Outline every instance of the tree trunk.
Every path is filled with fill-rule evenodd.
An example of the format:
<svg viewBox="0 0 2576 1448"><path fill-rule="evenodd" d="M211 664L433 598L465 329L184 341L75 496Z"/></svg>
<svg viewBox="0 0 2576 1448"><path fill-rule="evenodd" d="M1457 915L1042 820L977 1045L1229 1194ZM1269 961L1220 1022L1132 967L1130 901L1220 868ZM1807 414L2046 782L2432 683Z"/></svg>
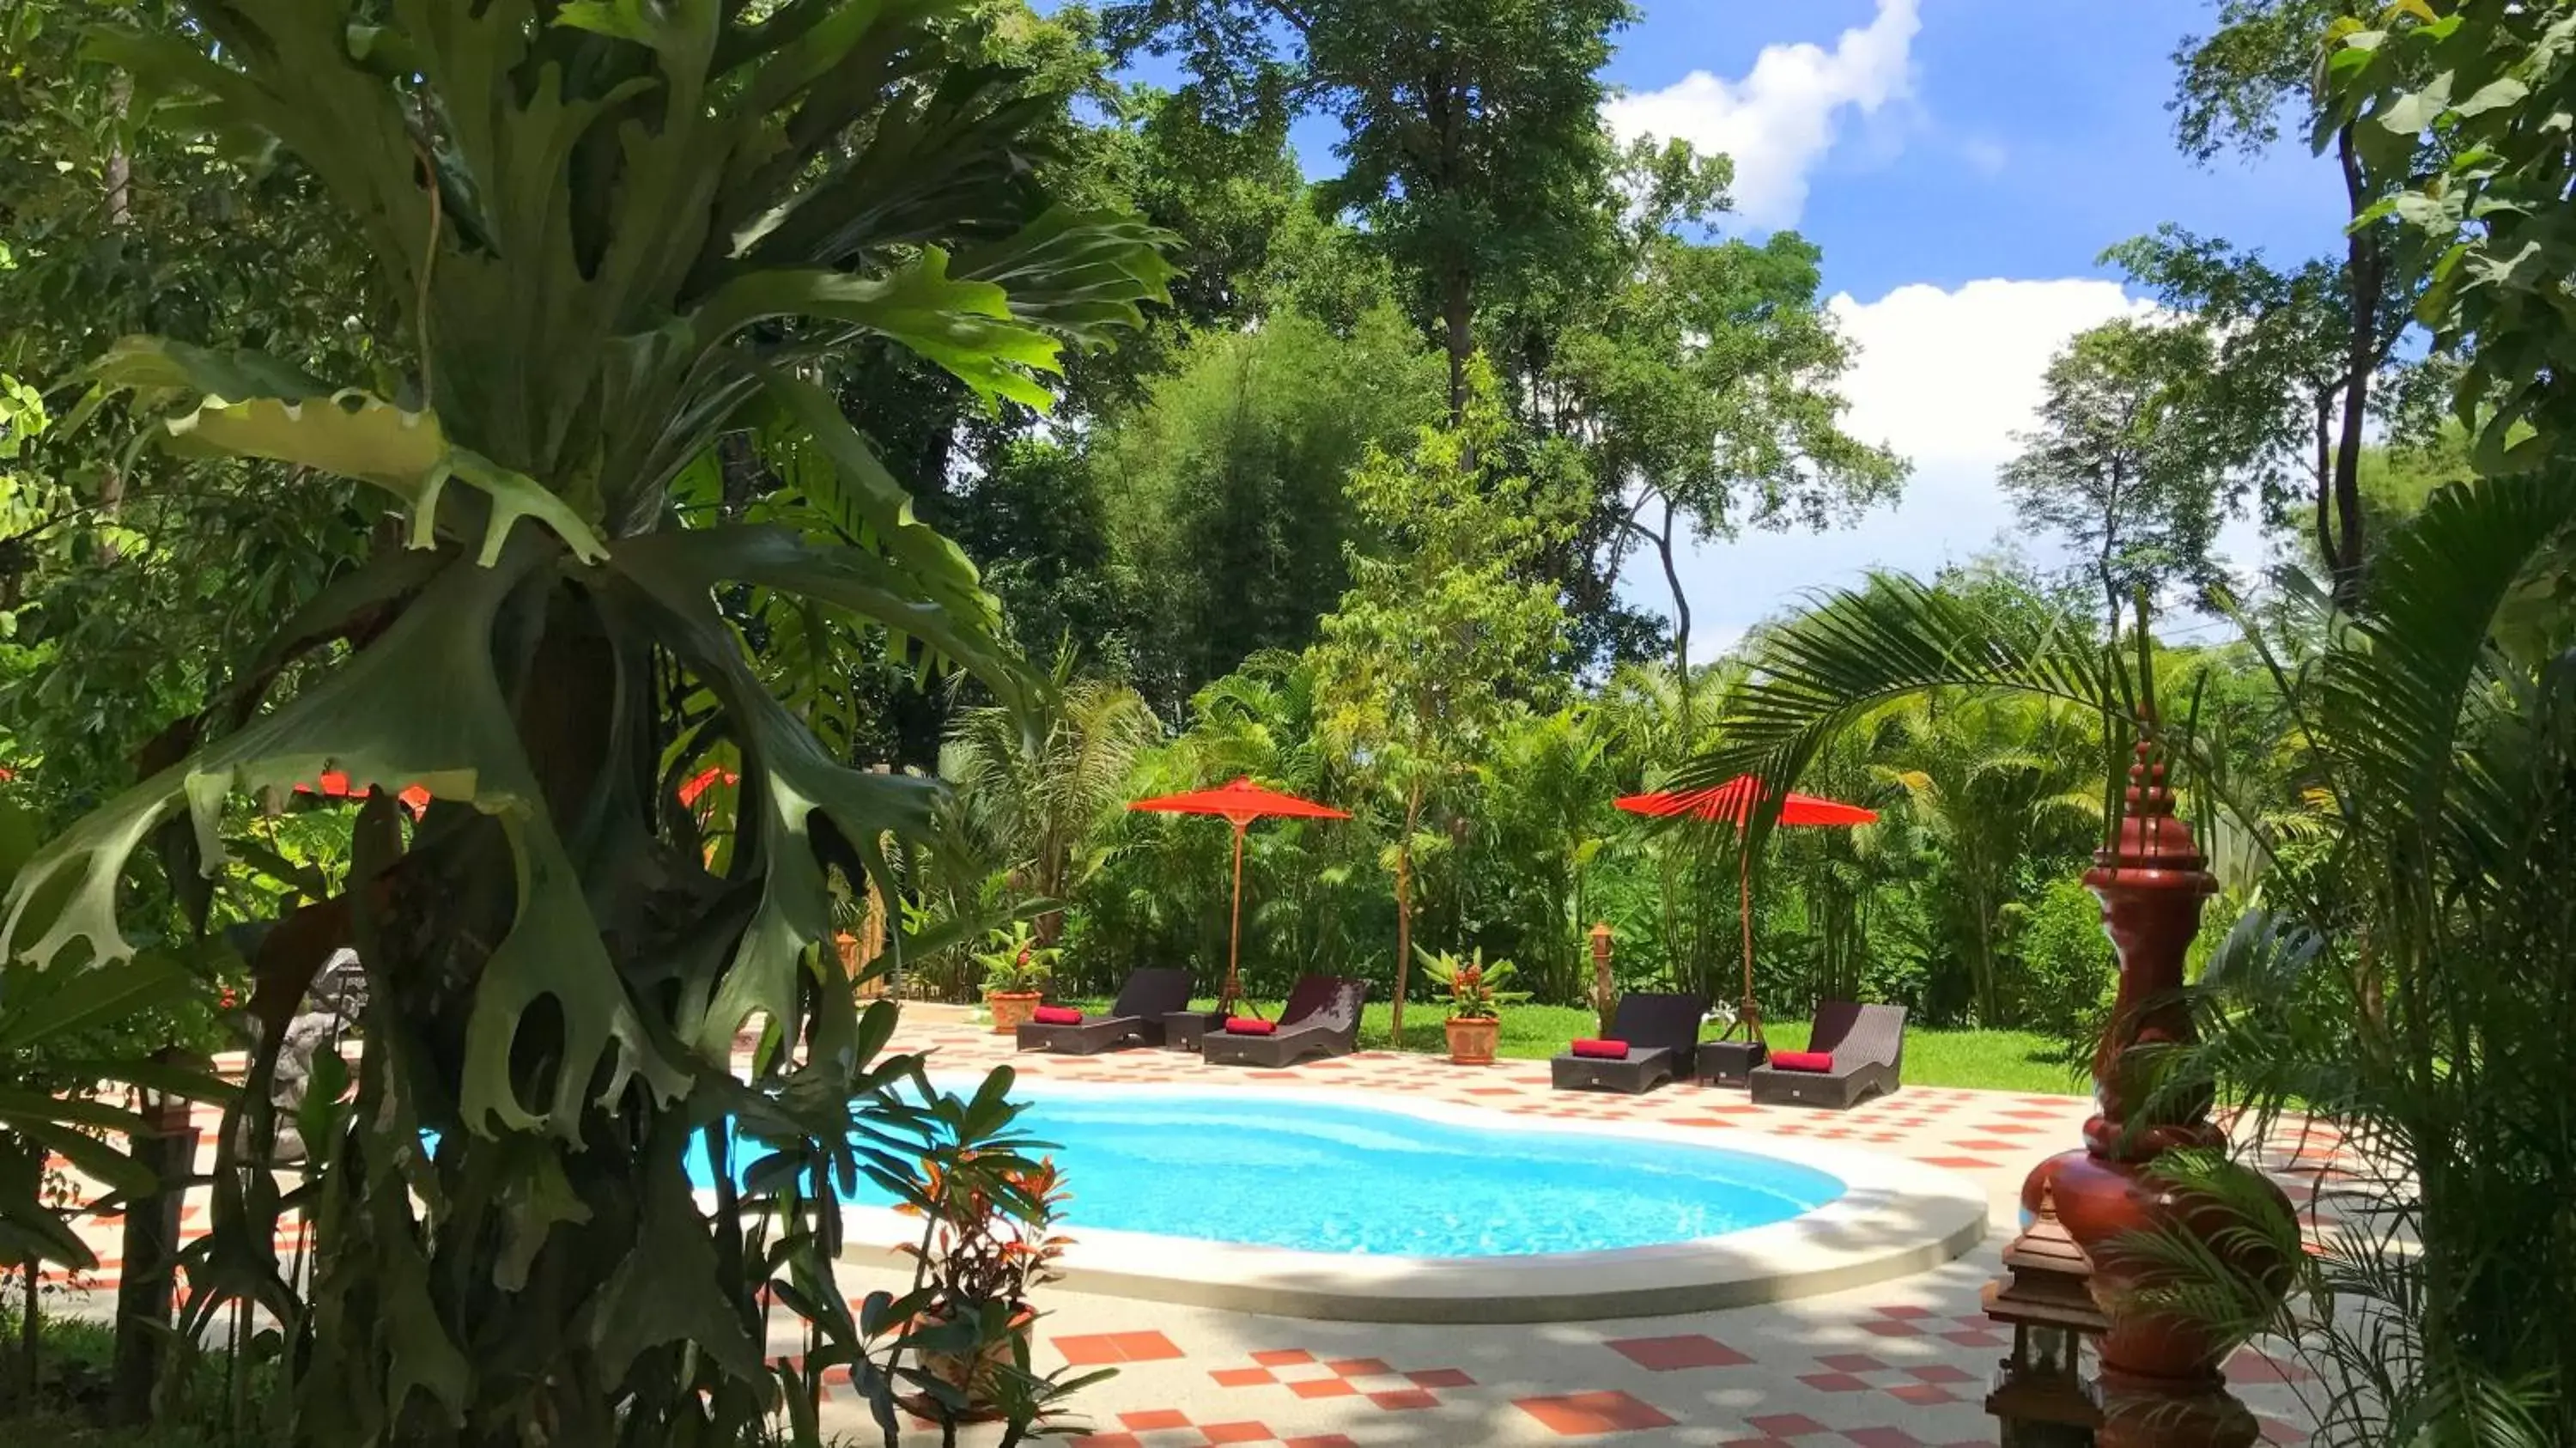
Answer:
<svg viewBox="0 0 2576 1448"><path fill-rule="evenodd" d="M128 1427L149 1423L173 1310L173 1270L179 1250L184 1182L192 1171L198 1138L185 1099L165 1096L151 1103L147 1113L158 1134L134 1142L134 1154L159 1177L159 1190L129 1204L122 1232L123 1273L117 1290L111 1404L113 1420ZM173 1050L160 1053L164 1063L177 1064L182 1057Z"/></svg>
<svg viewBox="0 0 2576 1448"><path fill-rule="evenodd" d="M1678 724L1682 751L1686 757L1696 744L1692 705L1692 683L1689 653L1691 613L1678 572L1674 546L1674 504L1668 495L1664 504L1664 523L1661 533L1652 535L1671 594L1674 611L1674 653Z"/></svg>
<svg viewBox="0 0 2576 1448"><path fill-rule="evenodd" d="M1468 368L1474 349L1473 333L1472 282L1464 263L1453 263L1443 286L1444 345L1448 356L1449 374L1448 400L1450 426L1455 427L1462 423L1469 395Z"/></svg>
<svg viewBox="0 0 2576 1448"><path fill-rule="evenodd" d="M2364 525L2358 482L2371 378L2378 353L2376 313L2386 284L2378 239L2365 227L2349 233L2347 267L2351 290L2347 367L2340 435L2335 463L2334 492L2340 536L2337 549L2329 558L2337 601L2348 607L2357 601L2363 571ZM2366 209L2367 194L2350 124L2338 133L2338 151L2346 183L2349 209L2356 218Z"/></svg>
<svg viewBox="0 0 2576 1448"><path fill-rule="evenodd" d="M2121 606L2120 591L2112 566L2117 547L2119 510L2123 477L2121 468L2116 458L2111 465L2105 497L2101 546L2096 561L2097 578L2106 595L2108 628L2116 641Z"/></svg>
<svg viewBox="0 0 2576 1448"><path fill-rule="evenodd" d="M2342 389L2338 386L2320 389L2315 399L2315 454L2313 473L2315 515L2314 528L2320 563L2331 573L2340 555L2336 542L2332 511L2334 493L2335 457L2333 422L2336 400Z"/></svg>
<svg viewBox="0 0 2576 1448"><path fill-rule="evenodd" d="M1411 844L1421 808L1421 789L1418 783L1408 787L1404 826L1397 853L1396 891L1398 911L1398 952L1391 1005L1391 1035L1396 1049L1402 1049L1402 1027L1411 953L1412 895L1412 857Z"/></svg>
<svg viewBox="0 0 2576 1448"><path fill-rule="evenodd" d="M39 1410L41 1329L40 1278L42 1263L31 1253L22 1263L24 1293L20 1329L19 1359L21 1400L31 1415Z"/></svg>

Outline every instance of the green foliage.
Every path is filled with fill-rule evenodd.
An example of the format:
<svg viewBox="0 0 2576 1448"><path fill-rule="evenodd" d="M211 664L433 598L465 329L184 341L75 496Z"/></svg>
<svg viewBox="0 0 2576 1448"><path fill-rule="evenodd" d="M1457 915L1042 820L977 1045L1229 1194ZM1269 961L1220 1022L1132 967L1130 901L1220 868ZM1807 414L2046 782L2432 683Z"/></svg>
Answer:
<svg viewBox="0 0 2576 1448"><path fill-rule="evenodd" d="M2299 1264L2309 1298L2280 1316L2239 1274L2250 1257L2174 1252L2176 1270L2199 1280L2188 1310L2226 1314L2228 1331L2272 1330L2310 1346L2330 1384L2330 1441L2463 1441L2498 1402L2541 1427L2537 1442L2566 1436L2568 1399L2550 1386L2572 1359L2549 1308L2576 1272L2552 1226L2576 1177L2576 1127L2559 1080L2565 1026L2548 1007L2576 990L2554 941L2571 927L2566 844L2570 659L2559 651L2534 664L2497 645L2507 600L2565 547L2576 498L2563 477L2542 473L2445 488L2388 544L2357 616L2301 632L2275 669L2299 762L2289 774L2314 804L2287 829L2261 800L2242 797L2228 739L2201 731L2197 711L2147 717L2206 807L2218 807L2265 864L2264 907L2249 914L2203 975L2206 1050L2147 1053L2177 1101L2218 1087L2235 1094L2265 1126L2292 1109L2320 1115L2375 1173L2377 1209L2308 1262L2292 1219L2240 1216L2236 1229L2272 1237L2279 1256ZM2096 646L1959 610L1924 586L1880 578L1767 637L1730 720L1731 742L1685 771L1685 779L1721 779L1750 764L1767 779L1796 780L1824 740L1889 702L1948 687L2000 691L2089 710L2112 726L2148 700L2146 670L2134 677Z"/></svg>
<svg viewBox="0 0 2576 1448"><path fill-rule="evenodd" d="M1641 138L1623 156L1617 173L1622 193L1641 198L1622 223L1599 298L1577 300L1546 375L1533 381L1532 408L1585 437L1602 498L1618 511L1620 531L1609 548L1615 561L1637 540L1655 547L1672 588L1675 667L1687 667L1691 615L1674 565L1686 538L1728 538L1744 527L1826 526L1894 496L1904 463L1842 430L1836 386L1852 358L1820 296L1819 250L1792 232L1776 232L1762 244L1687 240L1683 230L1705 224L1723 205L1726 161Z"/></svg>
<svg viewBox="0 0 2576 1448"><path fill-rule="evenodd" d="M290 1197L227 1129L211 1240L189 1264L197 1317L248 1299L280 1321L293 1367L276 1441L518 1442L531 1432L601 1444L730 1439L777 1407L783 1383L762 1365L763 1298L792 1295L837 1352L859 1354L864 1335L827 1284L840 1221L828 1183L918 1155L920 1122L891 1090L907 1063L879 1061L891 1010L856 1016L839 972L820 968L833 875L901 890L887 842L930 843L937 784L846 768L746 646L790 610L836 623L918 676L970 671L1005 708L1034 692L971 565L928 526L809 370L858 345L906 348L983 397L1041 405L1062 351L1102 346L1170 276L1153 232L1126 217L1054 206L1027 182L1034 136L1054 110L1007 72L967 62L981 39L960 5L816 5L757 22L712 10L433 4L386 16L258 2L96 42L201 135L273 143L305 166L366 255L406 355L357 388L312 370L309 358L144 338L114 348L97 378L167 451L270 459L382 489L405 525L288 623L270 653L304 670L252 672L218 710L183 721L147 779L71 829L23 871L7 902L5 954L75 980L131 957L115 895L137 846L169 823L174 883L226 869L226 798L343 773L359 792L342 891L295 907L260 950L261 988L293 999L331 946L356 944L372 987L353 1098L317 1090L302 1124L314 1166ZM724 448L751 436L792 475L742 521L691 511ZM709 766L739 764L740 799L720 874L674 788ZM691 1152L725 1153L729 1117L781 1162L703 1206L687 1184ZM288 1208L312 1220L324 1268L307 1288L280 1278L266 1246ZM247 1138L264 1140L271 1031L245 1091ZM387 795L418 784L433 801L412 826ZM746 1080L732 1054L746 1025L766 1038Z"/></svg>
<svg viewBox="0 0 2576 1448"><path fill-rule="evenodd" d="M989 936L989 950L976 954L976 961L984 967L982 989L988 993L1030 993L1043 990L1053 976L1057 951L1040 943L1025 921L1014 921Z"/></svg>
<svg viewBox="0 0 2576 1448"><path fill-rule="evenodd" d="M2576 181L2576 144L2558 118L2576 104L2576 14L2564 3L2514 4L2501 0L2447 0L2444 4L2393 5L2371 23L2349 19L2334 26L2323 68L2321 134L2349 125L2362 163L2381 193L2368 219L2392 218L2406 236L2401 262L2426 285L2418 312L2441 346L2462 348L2468 362L2456 392L2457 410L2476 435L2476 459L2485 471L2529 469L2564 450L2564 280L2572 266L2561 218L2571 181Z"/></svg>
<svg viewBox="0 0 2576 1448"><path fill-rule="evenodd" d="M1291 107L1323 110L1341 123L1343 172L1319 191L1326 212L1361 218L1365 242L1385 254L1414 296L1413 314L1439 338L1448 358L1451 421L1464 415L1480 305L1497 313L1577 268L1570 264L1597 249L1613 209L1601 68L1609 57L1611 34L1634 18L1628 0L1426 0L1394 5L1352 0L1281 6L1254 0L1121 0L1104 8L1105 31L1122 52L1178 53L1192 80L1182 97L1220 124L1275 118Z"/></svg>
<svg viewBox="0 0 2576 1448"><path fill-rule="evenodd" d="M2116 958L2104 934L2100 901L2074 877L2052 881L2022 920L2014 940L2028 1002L2024 1020L2070 1044L2070 1059L2086 1060L2104 1022L2116 971Z"/></svg>
<svg viewBox="0 0 2576 1448"><path fill-rule="evenodd" d="M1132 601L1140 681L1156 699L1174 704L1262 649L1305 647L1349 581L1348 547L1371 534L1347 492L1346 480L1372 446L1396 446L1439 413L1437 365L1393 309L1380 305L1363 314L1346 337L1293 310L1271 314L1257 331L1206 332L1190 341L1175 372L1151 383L1145 405L1115 417L1089 451L1089 467L1103 496L1115 568Z"/></svg>
<svg viewBox="0 0 2576 1448"><path fill-rule="evenodd" d="M1509 437L1489 378L1478 368L1473 397L1460 427L1423 430L1409 457L1373 450L1350 484L1362 517L1388 542L1391 558L1353 558L1354 585L1326 620L1313 654L1322 734L1353 761L1368 793L1385 802L1394 839L1384 855L1397 895L1394 1001L1399 1026L1410 959L1416 857L1446 852L1442 839L1423 830L1426 805L1467 776L1511 712L1534 701L1525 696L1561 643L1563 619L1553 584L1532 575L1540 558L1569 528L1562 474L1509 475ZM1534 461L1545 468L1561 461L1544 449Z"/></svg>
<svg viewBox="0 0 2576 1448"><path fill-rule="evenodd" d="M1501 988L1517 974L1514 963L1501 957L1487 963L1480 946L1465 960L1451 952L1433 953L1417 945L1414 950L1428 980L1449 994L1449 1020L1500 1020L1505 1005L1516 1005L1528 1000L1528 993Z"/></svg>
<svg viewBox="0 0 2576 1448"><path fill-rule="evenodd" d="M2050 362L2036 430L2021 437L2023 450L1999 476L2024 525L2061 534L2103 594L2107 617L2116 620L2125 602L2141 591L2158 598L2173 584L2188 584L2208 594L2224 576L2214 552L2220 525L2234 498L2223 455L2225 429L2211 426L2204 397L2213 367L2211 335L2200 327L2161 325L2122 319L2081 333Z"/></svg>

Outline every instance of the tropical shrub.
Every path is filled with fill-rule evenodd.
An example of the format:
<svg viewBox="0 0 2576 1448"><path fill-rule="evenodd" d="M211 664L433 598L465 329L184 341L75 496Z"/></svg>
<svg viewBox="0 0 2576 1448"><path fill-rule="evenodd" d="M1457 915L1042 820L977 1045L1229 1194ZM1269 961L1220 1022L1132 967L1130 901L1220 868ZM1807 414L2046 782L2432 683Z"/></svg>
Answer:
<svg viewBox="0 0 2576 1448"><path fill-rule="evenodd" d="M1042 991L1052 978L1057 950L1040 944L1025 921L1013 921L1009 926L995 931L989 938L990 949L975 956L984 969L981 988L988 993L1022 994Z"/></svg>
<svg viewBox="0 0 2576 1448"><path fill-rule="evenodd" d="M2308 1358L2320 1378L2321 1437L2335 1443L2558 1443L2576 1437L2576 1334L2556 1306L2576 1290L2576 1241L2564 1228L2576 1177L2576 1108L2565 1089L2576 882L2576 661L2563 620L2548 634L2509 628L2509 605L2532 580L2562 569L2576 540L2576 486L2558 469L2447 487L2384 545L2353 615L2311 584L2290 592L2313 606L2298 652L2268 659L2290 718L2306 809L2292 818L2229 790L2231 760L2187 709L2160 712L2150 666L2127 672L2115 652L1966 609L1917 582L1885 577L1838 595L1762 643L1759 682L1737 696L1729 744L1685 770L1684 779L1713 782L1745 769L1791 781L1827 738L1889 700L1947 687L2013 694L2093 710L2112 741L2132 716L2191 777L2195 804L2221 814L2265 864L2261 899L2212 955L2196 993L2206 1044L2141 1056L2164 1073L2165 1110L2218 1093L2239 1109L2248 1152L2303 1121L2331 1133L2358 1179L2340 1204L2346 1223L2307 1253L2301 1224L2257 1187L2258 1162L2181 1156L2168 1169L2219 1204L2219 1249L2177 1238L2140 1244L2165 1256L2171 1305L2216 1321L2227 1338L2268 1330ZM2234 1263L2293 1262L2299 1289L2288 1306Z"/></svg>
<svg viewBox="0 0 2576 1448"><path fill-rule="evenodd" d="M206 0L176 29L111 33L96 42L151 94L192 97L165 115L227 144L273 145L308 169L365 247L410 348L370 379L322 378L272 356L130 337L97 362L91 408L127 394L144 436L178 452L290 463L303 488L366 484L395 530L281 628L264 664L171 736L166 765L57 839L10 891L0 955L57 973L128 959L115 892L138 845L173 820L174 877L217 871L224 801L338 770L358 793L344 888L296 905L258 951L255 1008L289 1006L332 948L356 944L370 989L354 1098L312 1106L313 1179L290 1198L226 1144L188 1333L229 1299L257 1302L286 1336L283 1443L729 1442L812 1382L764 1367L765 1296L793 1292L833 1342L861 1336L828 1277L840 1226L829 1183L851 1179L870 1131L902 1139L889 1006L861 1014L823 961L831 870L897 889L886 841L928 838L938 782L845 767L745 649L770 619L834 619L836 647L880 651L920 674L966 671L1006 707L1034 689L964 557L924 525L809 370L859 345L907 348L986 396L1042 406L1063 346L1102 343L1168 275L1150 232L1126 218L1053 210L1030 185L1026 138L1056 105L1008 72L961 62L965 3L814 0L771 11L437 1L401 10ZM675 786L728 759L740 760L739 832L714 872ZM789 482L742 510L709 509L721 439L755 435ZM787 1160L702 1208L686 1171L693 1153L728 1162L728 1117ZM280 1277L269 1243L290 1206L313 1222L318 1267L308 1287ZM274 1045L255 1058L241 1109L260 1140ZM415 825L390 796L418 785L431 801ZM767 1039L745 1070L733 1045L747 1026Z"/></svg>
<svg viewBox="0 0 2576 1448"><path fill-rule="evenodd" d="M1426 977L1449 994L1449 1020L1499 1020L1503 1006L1525 1002L1529 994L1501 988L1515 976L1516 968L1511 960L1498 958L1488 963L1480 946L1465 960L1450 952L1433 953L1416 946Z"/></svg>

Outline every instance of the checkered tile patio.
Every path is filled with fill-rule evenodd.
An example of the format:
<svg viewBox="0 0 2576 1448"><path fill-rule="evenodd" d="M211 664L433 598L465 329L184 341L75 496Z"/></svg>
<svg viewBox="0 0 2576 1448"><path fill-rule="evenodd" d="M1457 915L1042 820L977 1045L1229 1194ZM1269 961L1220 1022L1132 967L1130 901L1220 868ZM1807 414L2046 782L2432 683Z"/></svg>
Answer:
<svg viewBox="0 0 2576 1448"><path fill-rule="evenodd" d="M1222 1444L1347 1448L1584 1442L1813 1448L1935 1448L1995 1441L1979 1402L2009 1337L1978 1311L1978 1288L1998 1271L1995 1253L2015 1221L2017 1185L2032 1163L2075 1142L2086 1099L1915 1087L1845 1114L1752 1106L1740 1092L1679 1086L1636 1098L1551 1092L1543 1062L1460 1069L1437 1059L1375 1052L1281 1071L1211 1069L1184 1052L1134 1051L1084 1059L1013 1055L1007 1041L939 1011L913 1010L894 1044L931 1053L934 1069L974 1071L1007 1061L1034 1079L1187 1084L1194 1089L1352 1090L1398 1094L1554 1121L1634 1121L1763 1132L1791 1152L1804 1140L1889 1152L1959 1171L1987 1187L1997 1234L1975 1253L1935 1271L1849 1293L1721 1312L1598 1323L1438 1326L1300 1321L1055 1291L1039 1331L1039 1367L1113 1368L1117 1375L1081 1394L1082 1448L1194 1448ZM2301 1443L2298 1368L2247 1349L2230 1373L2275 1444ZM2329 1201L2339 1176L2332 1139L2311 1132L2270 1152L2269 1163L2301 1202ZM826 1400L826 1426L875 1442L865 1414L844 1380ZM842 1275L852 1297L891 1281L892 1266L853 1262ZM771 1343L780 1357L802 1350L798 1325L781 1313ZM113 1257L84 1285L113 1286ZM113 1221L88 1224L111 1251ZM190 1209L187 1232L203 1232L202 1213Z"/></svg>

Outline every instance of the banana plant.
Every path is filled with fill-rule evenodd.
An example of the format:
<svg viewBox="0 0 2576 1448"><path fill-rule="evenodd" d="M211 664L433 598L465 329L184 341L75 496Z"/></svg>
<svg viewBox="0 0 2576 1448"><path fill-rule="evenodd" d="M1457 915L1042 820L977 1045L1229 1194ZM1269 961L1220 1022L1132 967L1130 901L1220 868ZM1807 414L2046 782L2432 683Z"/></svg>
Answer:
<svg viewBox="0 0 2576 1448"><path fill-rule="evenodd" d="M908 501L817 377L857 346L909 349L990 400L1043 408L1065 349L1103 346L1165 290L1164 238L1130 217L1053 208L1036 185L1033 135L1061 104L1011 71L972 63L969 0L393 0L202 0L177 28L101 34L95 50L133 75L138 114L301 164L363 239L403 340L375 378L319 378L272 356L133 336L99 359L76 417L118 407L170 453L275 460L299 486L371 489L403 537L308 600L234 694L177 732L171 763L74 826L26 867L0 918L0 954L16 971L92 971L132 958L115 897L136 848L168 825L201 873L220 872L226 802L337 771L356 794L346 889L296 912L261 947L260 994L289 1004L331 949L356 947L370 986L353 1107L290 1200L228 1130L206 1280L271 1308L289 1329L291 1379L274 1441L317 1444L728 1443L778 1403L765 1358L764 1287L831 1244L829 1195L776 1234L699 1203L684 1168L754 1099L821 1140L877 1108L886 1019L863 1019L814 947L829 934L829 871L895 888L887 845L927 834L939 783L848 768L776 694L725 608L745 597L840 624L924 677L966 672L1004 708L1026 709L1036 691L972 565ZM703 526L673 501L731 435L797 453L794 484L755 522ZM713 871L674 788L716 757L739 761L738 838ZM263 1236L284 1210L312 1219L317 1265L308 1290L280 1275ZM733 1043L748 1030L773 1045L739 1069ZM431 800L415 824L391 800L417 785Z"/></svg>

